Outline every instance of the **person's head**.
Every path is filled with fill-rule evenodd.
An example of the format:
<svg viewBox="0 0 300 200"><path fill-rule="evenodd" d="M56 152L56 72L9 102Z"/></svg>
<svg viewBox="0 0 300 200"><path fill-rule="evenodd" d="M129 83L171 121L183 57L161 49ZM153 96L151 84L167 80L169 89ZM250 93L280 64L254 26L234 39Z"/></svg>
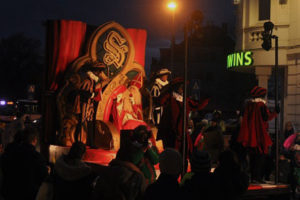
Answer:
<svg viewBox="0 0 300 200"><path fill-rule="evenodd" d="M179 94L183 94L184 90L184 85L182 84L180 84L177 89L176 92Z"/></svg>
<svg viewBox="0 0 300 200"><path fill-rule="evenodd" d="M220 152L218 163L219 161L219 166L227 169L234 169L232 170L239 168L239 162L237 156L233 151L229 150L226 150L221 153Z"/></svg>
<svg viewBox="0 0 300 200"><path fill-rule="evenodd" d="M105 68L105 65L103 63L95 62L88 61L84 63L80 68L78 72L81 73L85 73L89 71L90 71L96 75L97 75L102 72Z"/></svg>
<svg viewBox="0 0 300 200"><path fill-rule="evenodd" d="M183 94L184 88L184 79L181 77L177 77L173 79L171 83L172 89L173 91L178 93L179 94Z"/></svg>
<svg viewBox="0 0 300 200"><path fill-rule="evenodd" d="M30 123L31 121L30 116L27 115L25 118L25 123Z"/></svg>
<svg viewBox="0 0 300 200"><path fill-rule="evenodd" d="M200 173L204 172L205 173L209 173L211 169L211 160L210 156L207 151L205 151L195 150L192 155L190 160L191 166L191 168L192 172L196 173Z"/></svg>
<svg viewBox="0 0 300 200"><path fill-rule="evenodd" d="M209 122L208 121L207 119L202 119L200 123L202 127L203 126L207 126Z"/></svg>
<svg viewBox="0 0 300 200"><path fill-rule="evenodd" d="M14 137L14 142L17 143L23 143L30 144L34 146L36 146L36 145L38 141L38 133L37 129L31 127L27 127L23 130L18 131Z"/></svg>
<svg viewBox="0 0 300 200"><path fill-rule="evenodd" d="M218 118L213 117L210 123L210 126L214 127L217 126L220 121Z"/></svg>
<svg viewBox="0 0 300 200"><path fill-rule="evenodd" d="M144 149L148 147L148 141L152 134L153 133L149 130L148 130L146 126L142 125L141 125L137 127L133 130L132 141L133 145L137 146L136 147Z"/></svg>
<svg viewBox="0 0 300 200"><path fill-rule="evenodd" d="M171 71L167 70L169 69L164 68L162 69L158 72L158 76L163 82L167 81L169 76L171 73Z"/></svg>
<svg viewBox="0 0 300 200"><path fill-rule="evenodd" d="M188 127L190 128L194 128L194 122L191 118L189 121L188 119Z"/></svg>
<svg viewBox="0 0 300 200"><path fill-rule="evenodd" d="M288 121L285 125L285 129L286 131L290 131L293 130L293 125L291 121Z"/></svg>
<svg viewBox="0 0 300 200"><path fill-rule="evenodd" d="M254 98L265 98L266 94L267 94L267 90L264 88L257 86L255 86L250 92L251 97Z"/></svg>
<svg viewBox="0 0 300 200"><path fill-rule="evenodd" d="M84 143L80 142L74 142L71 147L69 152L67 156L69 157L67 158L74 159L80 159L80 161L83 157L86 151L86 145Z"/></svg>
<svg viewBox="0 0 300 200"><path fill-rule="evenodd" d="M213 117L217 119L221 119L222 113L220 110L215 110L213 113Z"/></svg>
<svg viewBox="0 0 300 200"><path fill-rule="evenodd" d="M181 155L177 150L170 148L166 148L159 156L159 166L161 173L170 175L178 177L182 170L182 159Z"/></svg>
<svg viewBox="0 0 300 200"><path fill-rule="evenodd" d="M165 82L166 81L168 80L169 75L167 74L163 75L160 77L161 80Z"/></svg>

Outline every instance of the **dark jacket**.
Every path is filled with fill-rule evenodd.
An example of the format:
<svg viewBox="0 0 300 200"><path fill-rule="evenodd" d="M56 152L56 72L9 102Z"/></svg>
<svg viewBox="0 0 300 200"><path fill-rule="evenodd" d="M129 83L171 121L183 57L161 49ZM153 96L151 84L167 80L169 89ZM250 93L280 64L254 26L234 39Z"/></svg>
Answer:
<svg viewBox="0 0 300 200"><path fill-rule="evenodd" d="M212 164L216 164L220 153L224 150L224 140L223 135L219 126L214 126L216 127L210 126L212 127L207 128L204 133L204 143L203 150L207 151L210 155Z"/></svg>
<svg viewBox="0 0 300 200"><path fill-rule="evenodd" d="M183 199L181 195L181 193L178 182L176 177L169 175L165 174L161 174L157 180L157 181L150 185L148 187L145 192L144 196L144 200L169 200L167 199L178 200Z"/></svg>
<svg viewBox="0 0 300 200"><path fill-rule="evenodd" d="M134 200L141 199L143 194L145 190L146 182L144 177L142 173L138 167L134 164L132 162L120 160L118 158L111 161L108 167L106 167L102 173L97 177L94 190L92 200Z"/></svg>
<svg viewBox="0 0 300 200"><path fill-rule="evenodd" d="M53 177L54 185L54 200L75 199L90 199L91 194L92 190L92 182L94 177L91 172L91 168L82 161L78 159L69 159L64 155L58 159L55 164L54 169L54 179Z"/></svg>
<svg viewBox="0 0 300 200"><path fill-rule="evenodd" d="M42 182L46 177L48 173L47 165L41 154L36 151L34 146L30 144L25 144L11 143L5 150L4 154L2 155L2 159L3 181L3 195L7 200L14 199L32 200L36 198L35 197Z"/></svg>
<svg viewBox="0 0 300 200"><path fill-rule="evenodd" d="M183 192L185 199L192 199L215 200L215 191L214 193L215 185L212 173L206 172L200 172L202 173L197 173L193 174L191 178L185 181L182 187Z"/></svg>
<svg viewBox="0 0 300 200"><path fill-rule="evenodd" d="M237 200L247 191L249 184L249 178L247 174L237 168L233 167L229 169L230 168L217 167L214 172L215 186L215 190L218 195L218 199L231 200Z"/></svg>

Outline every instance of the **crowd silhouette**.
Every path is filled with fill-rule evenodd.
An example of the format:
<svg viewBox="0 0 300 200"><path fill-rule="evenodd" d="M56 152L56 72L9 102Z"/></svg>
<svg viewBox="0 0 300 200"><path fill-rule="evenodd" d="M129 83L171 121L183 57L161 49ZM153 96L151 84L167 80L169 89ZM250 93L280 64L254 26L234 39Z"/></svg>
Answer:
<svg viewBox="0 0 300 200"><path fill-rule="evenodd" d="M187 155L189 166L183 176L183 162L181 153L173 148L165 148L162 152L158 152L151 130L145 126L140 126L133 130L120 133L125 135L115 158L106 166L102 166L84 162L83 157L86 151L86 145L81 142L74 142L68 153L58 158L55 163L48 163L36 149L38 138L38 133L36 129L29 126L17 131L12 142L6 145L1 157L0 183L1 199L8 200L18 199L35 200L89 199L94 200L105 200L120 199L124 200L185 199L215 199L236 200L241 199L247 191L251 179L247 154L241 145L237 144L235 135L239 127L239 121L237 116L229 145L224 146L223 134L218 124L219 120L215 117L206 121L200 120L194 123L196 127L192 127L191 137L195 145L191 154ZM299 183L298 172L300 168L298 144L300 140L297 133L289 133L286 139L295 136L289 147L283 146L279 164L282 169L281 182L291 184L294 192L297 192ZM155 167L158 163L159 169Z"/></svg>

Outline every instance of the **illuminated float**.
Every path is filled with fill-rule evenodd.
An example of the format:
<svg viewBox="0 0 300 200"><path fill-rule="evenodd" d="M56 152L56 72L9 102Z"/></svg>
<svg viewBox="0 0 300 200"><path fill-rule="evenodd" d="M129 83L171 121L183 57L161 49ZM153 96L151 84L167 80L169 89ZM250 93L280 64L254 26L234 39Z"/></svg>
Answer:
<svg viewBox="0 0 300 200"><path fill-rule="evenodd" d="M53 135L51 124L48 120L59 115L59 125L56 131L56 139L61 146L70 146L76 140L82 141L93 148L117 151L120 144L120 130L133 129L139 125L145 125L142 103L142 96L140 90L143 86L143 79L145 78L144 61L145 57L146 31L141 29L126 29L115 22L109 22L95 29L90 36L86 45L86 50L83 55L80 53L87 36L87 27L83 22L62 20L58 21L51 21L50 25L52 28L48 29L48 43L53 46L48 50L50 55L48 68L47 93L45 100L46 105L45 114L46 125L45 130L45 139L49 139L49 135ZM73 27L78 27L80 34L71 35ZM64 42L64 37L72 37L74 41ZM51 103L53 109L56 103L58 113L55 114L51 109ZM50 148L50 160L51 158L51 151L59 147L51 145ZM64 48L66 53L62 52Z"/></svg>

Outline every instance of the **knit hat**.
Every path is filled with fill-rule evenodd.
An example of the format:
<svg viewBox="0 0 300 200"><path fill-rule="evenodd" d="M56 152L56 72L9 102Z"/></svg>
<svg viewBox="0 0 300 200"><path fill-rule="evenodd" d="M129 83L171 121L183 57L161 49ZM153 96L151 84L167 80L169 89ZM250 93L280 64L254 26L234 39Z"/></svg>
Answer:
<svg viewBox="0 0 300 200"><path fill-rule="evenodd" d="M251 91L250 93L252 97L261 97L265 95L266 95L267 91L266 89L258 86L255 86Z"/></svg>
<svg viewBox="0 0 300 200"><path fill-rule="evenodd" d="M176 150L171 148L167 148L160 154L159 159L159 166L161 173L163 173L171 175L179 175L182 169L182 159L181 154Z"/></svg>
<svg viewBox="0 0 300 200"><path fill-rule="evenodd" d="M164 68L160 70L157 75L159 76L168 75L166 74L171 74L171 71L167 70L169 69Z"/></svg>
<svg viewBox="0 0 300 200"><path fill-rule="evenodd" d="M207 151L194 151L191 158L190 162L191 164L191 168L192 172L198 173L201 172L209 172L211 168L211 161L210 156Z"/></svg>

